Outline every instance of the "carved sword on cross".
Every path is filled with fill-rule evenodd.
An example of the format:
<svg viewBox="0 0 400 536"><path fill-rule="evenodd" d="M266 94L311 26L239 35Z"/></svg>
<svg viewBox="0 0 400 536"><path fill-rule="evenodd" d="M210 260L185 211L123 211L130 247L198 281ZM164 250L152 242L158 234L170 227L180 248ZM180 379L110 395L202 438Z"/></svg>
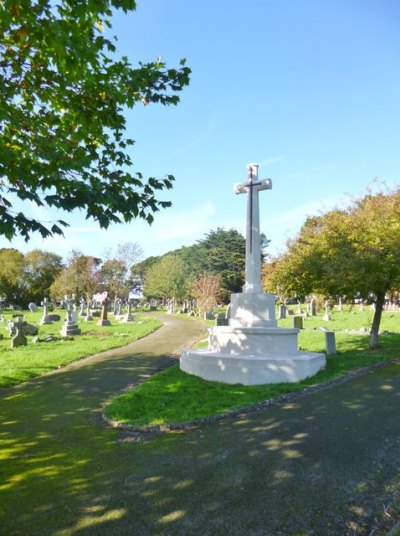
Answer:
<svg viewBox="0 0 400 536"><path fill-rule="evenodd" d="M261 288L261 256L260 235L259 212L259 204L258 191L272 189L272 183L271 179L258 180L258 164L248 164L248 182L243 184L236 184L234 190L236 194L248 193L246 245L246 283L245 288L250 290L258 288Z"/></svg>

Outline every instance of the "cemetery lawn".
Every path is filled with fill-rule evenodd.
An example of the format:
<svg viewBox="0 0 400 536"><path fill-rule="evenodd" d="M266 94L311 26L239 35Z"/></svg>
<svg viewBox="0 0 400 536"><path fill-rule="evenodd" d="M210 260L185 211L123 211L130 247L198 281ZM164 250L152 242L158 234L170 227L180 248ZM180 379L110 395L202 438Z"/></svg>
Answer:
<svg viewBox="0 0 400 536"><path fill-rule="evenodd" d="M146 336L162 326L162 322L158 319L147 317L136 317L137 321L130 323L119 323L110 315L111 326L97 326L98 318L95 317L93 321L79 321L80 335L65 339L59 334L63 323L65 312L54 311L61 315L61 320L48 325L39 325L39 321L42 316L42 312L34 313L23 311L24 321L34 325L39 328L39 341L34 343L31 336L27 336L29 345L10 349L10 339L7 329L7 321L12 319L12 313L3 312L6 321L0 322L0 332L4 337L0 342L0 388L9 387L67 365L80 359L111 349L121 347ZM56 339L49 342L44 342L44 338L51 335Z"/></svg>
<svg viewBox="0 0 400 536"><path fill-rule="evenodd" d="M323 322L321 317L304 318L304 329L299 333L299 349L303 351L325 352L324 333L318 327L325 326L335 330L337 355L327 357L327 364L324 370L312 377L296 383L288 383L254 386L231 385L207 381L181 371L178 364L172 366L147 380L133 390L116 397L105 406L105 414L108 419L136 426L153 426L169 424L179 424L245 408L278 396L327 382L344 375L351 371L400 357L400 313L384 312L381 329L388 332L380 336L380 348L376 350L368 350L368 335L353 332L370 326L369 320L372 315L371 311L358 312L354 315L352 311L333 312L331 322ZM291 319L279 321L281 327L291 326ZM207 346L204 341L201 346Z"/></svg>

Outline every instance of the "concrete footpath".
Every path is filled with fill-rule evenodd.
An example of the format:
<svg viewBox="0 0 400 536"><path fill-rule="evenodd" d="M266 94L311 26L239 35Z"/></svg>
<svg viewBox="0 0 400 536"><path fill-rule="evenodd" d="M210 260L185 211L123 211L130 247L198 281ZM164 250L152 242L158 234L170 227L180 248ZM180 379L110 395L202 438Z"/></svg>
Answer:
<svg viewBox="0 0 400 536"><path fill-rule="evenodd" d="M103 402L127 385L140 381L174 361L180 348L199 337L205 327L199 321L164 315L166 325L150 336L126 347L94 356L20 386L0 391L0 535L98 536L102 535L317 536L383 535L394 526L400 515L400 366L396 364L380 368L323 391L308 394L279 405L233 417L188 431L159 435L144 443L132 442L119 431L103 425L98 418Z"/></svg>

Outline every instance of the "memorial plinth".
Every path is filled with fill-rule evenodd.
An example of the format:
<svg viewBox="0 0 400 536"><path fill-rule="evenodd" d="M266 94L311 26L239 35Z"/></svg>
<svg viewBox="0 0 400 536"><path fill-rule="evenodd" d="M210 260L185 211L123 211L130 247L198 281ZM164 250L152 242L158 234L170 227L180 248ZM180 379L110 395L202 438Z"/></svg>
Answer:
<svg viewBox="0 0 400 536"><path fill-rule="evenodd" d="M249 183L235 186L235 193L248 193L246 244L246 280L242 293L232 294L230 312L229 325L209 328L208 349L188 349L183 351L180 360L180 368L184 371L207 380L231 384L253 385L288 382L296 382L313 375L325 366L325 355L318 353L299 352L297 342L299 328L278 328L275 316L275 296L262 292L261 279L261 253L259 221L258 191L272 188L271 179L258 181L258 165L249 163Z"/></svg>

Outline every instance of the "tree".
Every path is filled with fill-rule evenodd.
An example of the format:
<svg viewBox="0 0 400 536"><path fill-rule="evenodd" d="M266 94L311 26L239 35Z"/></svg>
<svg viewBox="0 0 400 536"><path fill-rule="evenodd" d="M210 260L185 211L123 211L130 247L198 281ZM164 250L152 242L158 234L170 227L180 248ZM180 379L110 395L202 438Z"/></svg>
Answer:
<svg viewBox="0 0 400 536"><path fill-rule="evenodd" d="M150 267L147 271L146 275L145 284L143 291L144 295L148 297L158 297L164 299L174 299L179 302L185 299L188 293L189 279L189 274L187 268L179 256L170 254L164 257L158 262Z"/></svg>
<svg viewBox="0 0 400 536"><path fill-rule="evenodd" d="M285 289L286 294L308 294L314 292L330 297L345 296L352 298L358 296L364 299L373 299L375 303L375 311L370 333L370 348L377 348L380 322L386 294L400 288L400 189L389 192L369 193L361 199L355 200L346 210L333 210L321 216L309 218L303 226L297 238L289 242L287 252L275 262L268 280L268 288L273 291Z"/></svg>
<svg viewBox="0 0 400 536"><path fill-rule="evenodd" d="M180 256L192 273L199 274L204 271L220 277L220 297L223 302L228 303L232 293L240 292L244 283L245 257L245 239L239 232L234 229L226 231L220 227L215 231L211 231L201 240L191 247L183 248L180 252Z"/></svg>
<svg viewBox="0 0 400 536"><path fill-rule="evenodd" d="M129 282L126 276L127 274L127 269L126 265L123 261L115 259L111 259L104 262L100 270L101 284L102 288L105 290L115 298L124 296L127 297L129 290Z"/></svg>
<svg viewBox="0 0 400 536"><path fill-rule="evenodd" d="M25 263L23 254L14 248L2 248L0 251L0 299L2 299L9 303L22 305L21 301L24 292L23 279Z"/></svg>
<svg viewBox="0 0 400 536"><path fill-rule="evenodd" d="M53 299L62 300L66 294L74 294L76 300L82 297L88 300L91 299L92 294L99 290L100 284L100 280L99 267L101 263L101 259L83 255L80 251L72 250L66 266L55 280L51 287L50 292Z"/></svg>
<svg viewBox="0 0 400 536"><path fill-rule="evenodd" d="M162 60L132 66L126 57L116 58L114 42L106 38L103 29L109 27L113 7L127 12L135 9L135 0L103 0L96 2L59 1L5 0L0 3L0 78L1 82L0 117L0 233L10 239L20 233L27 241L32 233L39 232L43 237L62 233L62 227L69 224L62 220L49 224L28 216L28 211L13 212L12 203L17 197L21 201L29 200L38 206L54 207L68 212L79 208L106 229L112 222L129 222L136 216L152 222L154 212L171 204L157 199L159 190L171 189L174 178L170 175L159 179L152 177L145 180L140 172L132 173L132 161L129 149L134 142L125 136L126 122L122 112L138 103L178 104L179 98L176 93L189 83L190 70L182 59L178 69L168 68Z"/></svg>
<svg viewBox="0 0 400 536"><path fill-rule="evenodd" d="M190 289L191 294L197 301L197 306L199 310L199 315L202 316L206 313L211 311L217 303L217 298L220 291L220 280L219 276L213 275L202 271L192 283Z"/></svg>
<svg viewBox="0 0 400 536"><path fill-rule="evenodd" d="M116 253L113 257L112 248L107 248L103 255L105 260L101 269L102 286L115 297L128 297L129 292L135 285L137 286L139 282L132 272L133 267L139 264L135 264L143 254L143 250L139 244L131 242L125 242L117 245Z"/></svg>
<svg viewBox="0 0 400 536"><path fill-rule="evenodd" d="M54 281L61 271L63 267L62 262L62 258L58 255L53 253L35 249L25 254L24 261L24 281L26 288L26 296L24 301L30 301L40 303L43 298L49 296L50 288Z"/></svg>

